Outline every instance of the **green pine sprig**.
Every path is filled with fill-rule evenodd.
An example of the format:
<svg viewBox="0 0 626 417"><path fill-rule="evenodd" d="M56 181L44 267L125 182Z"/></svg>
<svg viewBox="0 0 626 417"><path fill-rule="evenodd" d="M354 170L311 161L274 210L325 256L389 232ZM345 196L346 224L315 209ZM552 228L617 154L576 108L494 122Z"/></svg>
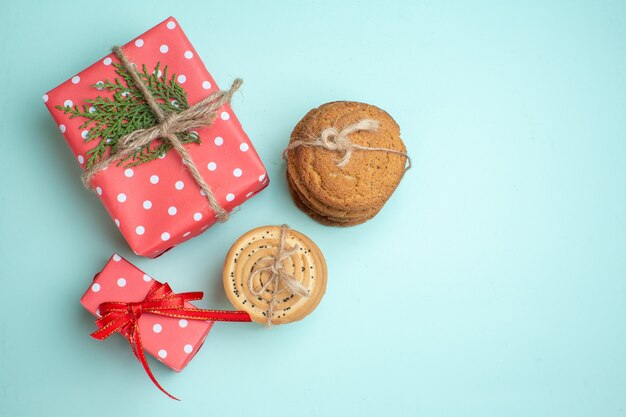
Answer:
<svg viewBox="0 0 626 417"><path fill-rule="evenodd" d="M119 63L114 63L117 73L122 79L117 78L112 81L106 80L92 86L101 91L113 91L113 98L99 96L94 99L86 99L82 106L66 107L59 105L55 107L74 118L81 117L87 120L79 128L89 130L85 138L86 142L98 140L97 146L87 152L87 169L110 153L116 153L119 139L134 131L154 126L159 122L139 90L134 84L128 72ZM181 112L189 107L185 90L177 83L175 74L168 78L168 69L166 65L160 75L160 63L157 64L153 72L149 73L144 64L139 75L164 112ZM158 140L139 149L128 157L120 161L117 165L135 166L155 159L167 153L172 147L169 141ZM199 136L193 132L184 132L176 135L182 143L200 143Z"/></svg>

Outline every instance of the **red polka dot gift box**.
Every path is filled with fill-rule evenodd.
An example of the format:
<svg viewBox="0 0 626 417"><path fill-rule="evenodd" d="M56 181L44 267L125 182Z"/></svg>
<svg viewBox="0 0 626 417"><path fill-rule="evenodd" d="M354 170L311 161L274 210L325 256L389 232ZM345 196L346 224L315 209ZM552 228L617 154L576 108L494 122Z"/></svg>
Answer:
<svg viewBox="0 0 626 417"><path fill-rule="evenodd" d="M228 102L236 86L227 92L221 91L175 19L170 17L125 45L69 79L42 97L59 129L85 174L90 173L86 185L94 191L134 252L140 256L155 257L200 233L267 186L269 180L264 166ZM209 116L205 115L200 127L189 130L172 123L172 115L181 117L214 98L209 105L215 106ZM139 132L145 135L152 131L154 138L142 143L128 139ZM185 159L173 140L180 143L192 166ZM155 100L152 104L144 98L148 94ZM168 123L168 131L160 130Z"/></svg>
<svg viewBox="0 0 626 417"><path fill-rule="evenodd" d="M251 322L248 313L241 311L205 310L196 308L190 301L202 299L202 292L176 293L166 284L157 281L115 253L94 280L81 299L81 304L97 318L96 322L98 329L91 334L95 339L103 340L118 332L128 339L133 352L157 387L170 396L158 383L151 371L145 357L146 352L177 372L181 371L195 355L203 344L215 321Z"/></svg>

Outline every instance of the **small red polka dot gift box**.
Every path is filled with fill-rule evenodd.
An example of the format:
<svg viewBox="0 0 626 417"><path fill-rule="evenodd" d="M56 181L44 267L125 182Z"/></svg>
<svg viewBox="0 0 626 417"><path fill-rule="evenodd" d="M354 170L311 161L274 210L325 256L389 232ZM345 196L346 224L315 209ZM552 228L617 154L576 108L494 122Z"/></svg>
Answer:
<svg viewBox="0 0 626 417"><path fill-rule="evenodd" d="M66 81L43 96L46 105L84 173L83 180L97 195L134 252L140 256L156 257L172 247L200 234L218 220L224 220L229 212L266 187L269 182L265 168L229 104L230 98L238 86L238 80L229 91L221 91L175 19L171 17L164 21Z"/></svg>
<svg viewBox="0 0 626 417"><path fill-rule="evenodd" d="M133 352L157 387L169 395L156 381L148 365L144 352L148 353L177 372L181 371L195 355L203 344L206 337L215 321L250 322L248 313L241 311L207 310L199 309L188 301L202 299L202 292L176 293L167 284L157 281L115 253L100 272L95 276L90 286L81 299L81 304L97 318L96 322L98 329L91 334L94 338L102 340L118 332L128 339Z"/></svg>

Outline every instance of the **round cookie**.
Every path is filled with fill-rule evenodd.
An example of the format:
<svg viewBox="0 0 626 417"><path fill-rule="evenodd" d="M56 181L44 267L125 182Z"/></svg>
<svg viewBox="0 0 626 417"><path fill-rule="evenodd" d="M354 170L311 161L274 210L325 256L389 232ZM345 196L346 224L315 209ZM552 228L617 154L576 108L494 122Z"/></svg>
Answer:
<svg viewBox="0 0 626 417"><path fill-rule="evenodd" d="M340 222L352 222L360 220L364 218L370 218L378 212L381 208L353 211L344 211L328 208L324 206L309 196L303 194L288 176L287 181L290 192L295 201L296 197L302 205L306 206L308 210L302 210L308 213L308 211L312 212L318 215Z"/></svg>
<svg viewBox="0 0 626 417"><path fill-rule="evenodd" d="M376 212L382 207L354 210L350 210L345 208L341 209L326 206L309 193L307 189L295 178L293 173L287 172L287 179L288 185L294 189L298 194L302 200L304 202L314 211L322 215L326 216L326 215L342 219L352 219L365 217L374 212Z"/></svg>
<svg viewBox="0 0 626 417"><path fill-rule="evenodd" d="M323 255L318 247L306 236L285 226L264 226L252 230L243 235L235 242L226 256L223 273L223 281L226 294L232 304L238 309L249 313L252 321L268 325L283 324L302 319L314 310L319 303L325 291L327 278L327 266ZM282 262L276 262L283 232L285 236ZM295 285L302 293L292 289ZM285 274L275 273L276 269Z"/></svg>
<svg viewBox="0 0 626 417"><path fill-rule="evenodd" d="M322 215L313 210L304 203L299 195L290 187L288 187L294 202L299 209L319 223L329 226L349 227L364 223L374 217L378 211L370 215L356 219L344 220L332 218Z"/></svg>
<svg viewBox="0 0 626 417"><path fill-rule="evenodd" d="M371 151L355 150L348 164L343 168L336 167L336 162L342 155L320 147L307 147L301 146L288 151L287 170L296 183L300 183L311 195L325 206L342 210L363 210L381 207L391 195L397 186L405 170L406 156L382 151ZM394 120L386 112L372 105L354 102L331 102L309 112L294 129L291 136L291 141L319 136L325 128L334 127L340 130L363 119L373 119L379 121L380 127L376 132L360 131L352 133L349 138L352 143L364 146L390 149L405 153L406 149L400 137L400 129Z"/></svg>

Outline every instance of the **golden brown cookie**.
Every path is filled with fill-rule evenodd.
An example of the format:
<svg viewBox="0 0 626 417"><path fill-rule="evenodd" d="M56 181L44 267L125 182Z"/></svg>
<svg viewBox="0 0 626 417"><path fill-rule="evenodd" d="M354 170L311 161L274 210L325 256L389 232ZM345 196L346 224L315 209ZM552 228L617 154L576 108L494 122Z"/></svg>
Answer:
<svg viewBox="0 0 626 417"><path fill-rule="evenodd" d="M313 210L305 204L295 190L290 187L289 188L292 198L295 204L299 209L319 223L329 226L348 227L364 223L374 217L377 213L377 211L370 215L356 219L349 219L351 220L331 218L327 216L322 215Z"/></svg>
<svg viewBox="0 0 626 417"><path fill-rule="evenodd" d="M287 171L287 175L288 184L293 187L304 200L310 203L310 206L320 213L342 218L345 217L361 217L372 212L373 209L380 209L381 206L373 207L365 209L352 209L348 207L339 208L329 207L320 201L311 194L301 181L297 178L297 174L292 172Z"/></svg>
<svg viewBox="0 0 626 417"><path fill-rule="evenodd" d="M380 207L364 210L358 210L352 211L340 210L326 207L312 197L302 193L289 177L287 179L288 186L293 198L298 198L299 202L306 206L311 211L314 213L332 220L340 222L354 222L366 218L370 218L380 210Z"/></svg>
<svg viewBox="0 0 626 417"><path fill-rule="evenodd" d="M334 213L338 218L343 214L373 210L378 211L391 195L397 186L405 170L406 156L382 151L371 151L355 150L346 166L342 168L336 167L337 160L341 158L341 154L319 147L308 147L300 146L290 150L287 155L287 174L304 199L313 201L312 205L340 211ZM400 129L391 116L377 107L362 103L352 102L331 102L310 111L297 125L292 133L290 142L319 136L324 129L334 127L339 130L365 119L377 120L380 124L378 130L374 132L363 130L350 134L349 139L352 143L363 146L389 149L405 153L406 149L400 137Z"/></svg>
<svg viewBox="0 0 626 417"><path fill-rule="evenodd" d="M254 322L268 325L283 324L302 319L314 310L319 303L325 291L327 276L327 266L323 255L318 247L306 236L285 226L265 226L251 230L239 238L232 246L226 257L223 273L223 281L226 294L235 308L248 312Z"/></svg>

